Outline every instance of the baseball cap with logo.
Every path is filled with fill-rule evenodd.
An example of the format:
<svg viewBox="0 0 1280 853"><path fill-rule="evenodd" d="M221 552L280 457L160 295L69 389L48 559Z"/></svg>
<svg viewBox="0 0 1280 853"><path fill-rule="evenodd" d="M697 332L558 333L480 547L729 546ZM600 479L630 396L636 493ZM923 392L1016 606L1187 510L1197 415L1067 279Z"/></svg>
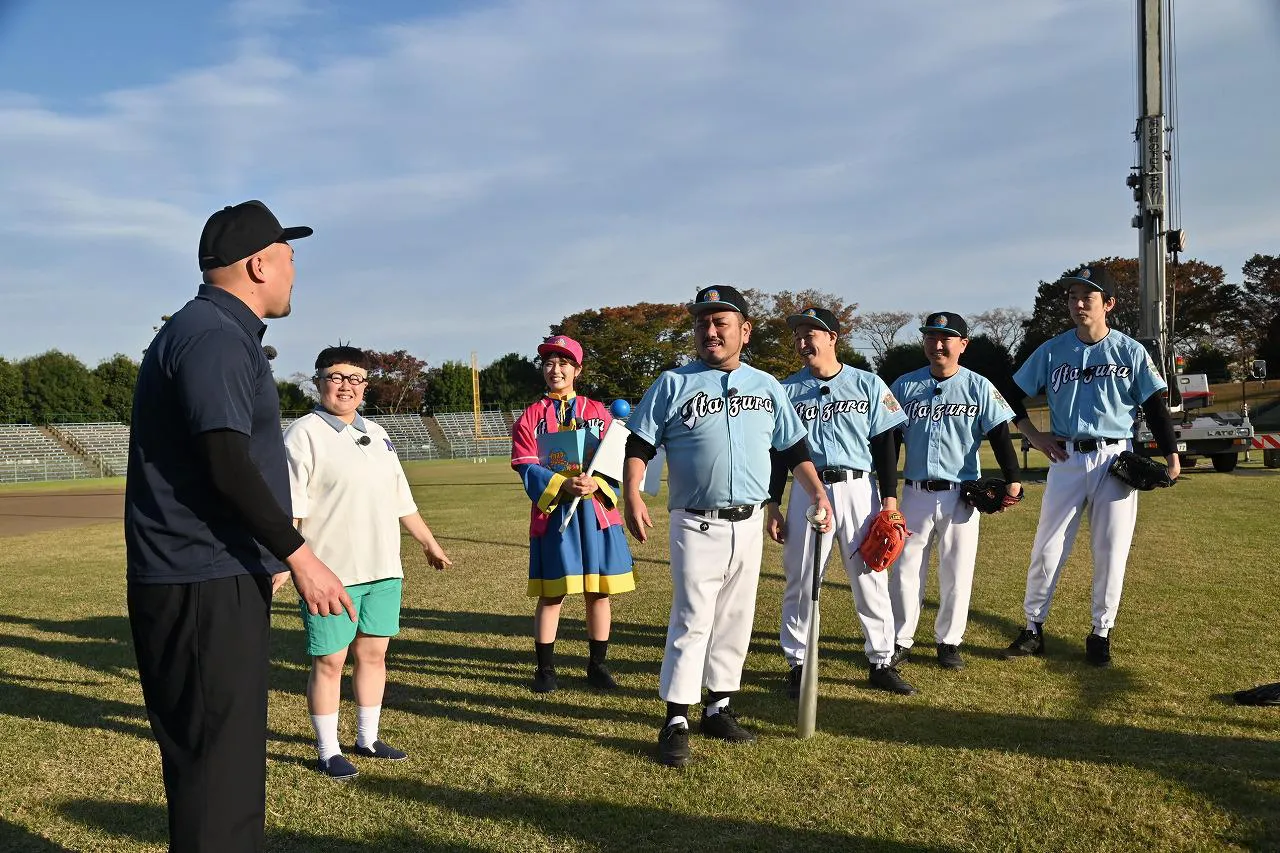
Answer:
<svg viewBox="0 0 1280 853"><path fill-rule="evenodd" d="M794 330L801 325L811 325L823 330L839 335L841 330L838 318L829 310L811 305L798 313L789 315L786 320L789 327Z"/></svg>
<svg viewBox="0 0 1280 853"><path fill-rule="evenodd" d="M545 357L555 354L566 356L579 366L583 365L583 349L579 342L567 336L561 335L556 335L547 338L539 345L537 351L540 356Z"/></svg>
<svg viewBox="0 0 1280 853"><path fill-rule="evenodd" d="M1061 279L1059 283L1066 287L1076 283L1084 283L1101 292L1106 299L1115 298L1115 284L1108 271L1102 267L1090 267L1086 266L1068 274Z"/></svg>
<svg viewBox="0 0 1280 853"><path fill-rule="evenodd" d="M284 228L262 201L250 200L234 206L229 206L211 215L205 225L200 238L198 256L199 268L204 271L227 266L257 253L274 243L304 238L313 234L313 228L302 226Z"/></svg>
<svg viewBox="0 0 1280 853"><path fill-rule="evenodd" d="M727 285L712 285L699 291L694 301L687 306L690 313L696 316L707 312L724 311L736 311L745 317L749 317L749 310L747 302L740 292L734 287Z"/></svg>
<svg viewBox="0 0 1280 853"><path fill-rule="evenodd" d="M918 329L922 333L940 333L952 335L964 338L968 338L968 329L966 321L958 314L946 312L930 313L926 318L925 323Z"/></svg>

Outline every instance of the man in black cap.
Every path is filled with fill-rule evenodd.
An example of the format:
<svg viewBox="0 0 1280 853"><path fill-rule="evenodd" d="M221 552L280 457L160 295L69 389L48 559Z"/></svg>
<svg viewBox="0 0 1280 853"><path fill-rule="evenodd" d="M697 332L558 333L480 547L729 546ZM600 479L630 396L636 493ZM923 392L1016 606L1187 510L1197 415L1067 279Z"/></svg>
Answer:
<svg viewBox="0 0 1280 853"><path fill-rule="evenodd" d="M135 388L125 506L129 616L145 703L160 750L167 798L171 851L260 851L264 834L267 688L270 596L290 574L312 614L353 614L351 601L337 577L317 558L292 525L288 472L280 424L277 389L261 341L266 328L263 319L287 316L294 277L292 241L311 235L310 227L284 228L262 202L250 201L213 213L200 236L199 261L204 283L196 296L165 324L146 351Z"/></svg>
<svg viewBox="0 0 1280 853"><path fill-rule="evenodd" d="M679 768L690 760L688 709L706 692L699 729L705 737L736 743L751 742L755 737L738 723L729 701L738 689L751 636L763 543L761 507L769 496L772 450L822 511L820 525L829 530L832 510L808 452L804 426L777 379L741 361L742 347L750 341L751 325L746 299L734 287L719 285L703 288L688 308L694 319L694 340L700 360L661 374L630 414L625 473L625 520L632 535L643 544L653 523L639 491L645 467L660 445L666 448L669 477L670 556L673 596L659 692L668 709L658 740L658 761Z"/></svg>

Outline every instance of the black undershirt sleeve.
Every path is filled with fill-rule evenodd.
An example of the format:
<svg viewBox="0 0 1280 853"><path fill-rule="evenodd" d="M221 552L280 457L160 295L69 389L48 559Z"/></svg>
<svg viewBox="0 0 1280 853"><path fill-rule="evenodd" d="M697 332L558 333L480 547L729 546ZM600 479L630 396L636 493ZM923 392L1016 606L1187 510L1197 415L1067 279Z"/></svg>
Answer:
<svg viewBox="0 0 1280 853"><path fill-rule="evenodd" d="M770 449L771 472L770 476L768 501L781 506L783 496L789 472L778 451Z"/></svg>
<svg viewBox="0 0 1280 853"><path fill-rule="evenodd" d="M897 497L897 450L896 429L889 429L871 438L869 443L881 498Z"/></svg>
<svg viewBox="0 0 1280 853"><path fill-rule="evenodd" d="M248 435L232 430L215 430L199 434L196 439L197 448L210 475L214 491L226 502L255 539L277 558L284 560L306 542L294 527L291 518L275 499L250 454Z"/></svg>
<svg viewBox="0 0 1280 853"><path fill-rule="evenodd" d="M802 438L791 446L775 453L787 471L792 471L801 464L811 460L806 438Z"/></svg>
<svg viewBox="0 0 1280 853"><path fill-rule="evenodd" d="M1017 460L1017 456L1012 444L1008 422L1004 422L986 433L986 437L993 451L1002 474L1002 478L1009 483L1020 482L1020 467Z"/></svg>
<svg viewBox="0 0 1280 853"><path fill-rule="evenodd" d="M1158 391L1145 401L1142 406L1149 427L1162 455L1166 457L1176 452L1176 437L1172 420L1163 391Z"/></svg>
<svg viewBox="0 0 1280 853"><path fill-rule="evenodd" d="M624 453L625 458L637 458L647 464L653 459L656 454L656 447L634 433L630 433L627 438Z"/></svg>

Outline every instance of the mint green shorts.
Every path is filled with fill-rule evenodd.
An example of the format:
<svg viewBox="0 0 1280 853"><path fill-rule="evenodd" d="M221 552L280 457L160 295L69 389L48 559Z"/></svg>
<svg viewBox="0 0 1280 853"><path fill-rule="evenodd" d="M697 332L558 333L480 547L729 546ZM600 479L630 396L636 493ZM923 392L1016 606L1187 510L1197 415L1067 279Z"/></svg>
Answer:
<svg viewBox="0 0 1280 853"><path fill-rule="evenodd" d="M300 600L299 605L307 640L307 651L310 656L323 656L346 649L356 637L357 631L367 636L390 637L398 634L402 586L402 578L388 578L361 584L347 586L346 590L353 602L357 615L357 621L353 623L345 611L337 615L322 616L312 615L308 610L306 603Z"/></svg>

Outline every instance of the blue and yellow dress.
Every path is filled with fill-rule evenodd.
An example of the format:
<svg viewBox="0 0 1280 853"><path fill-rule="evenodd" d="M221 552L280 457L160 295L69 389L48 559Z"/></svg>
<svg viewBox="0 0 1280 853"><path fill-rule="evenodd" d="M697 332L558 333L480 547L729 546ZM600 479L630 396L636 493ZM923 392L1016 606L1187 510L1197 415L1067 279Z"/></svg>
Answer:
<svg viewBox="0 0 1280 853"><path fill-rule="evenodd" d="M530 545L528 595L538 597L554 597L585 592L615 594L634 590L633 563L618 510L618 484L600 475L593 476L600 489L580 502L563 535L559 529L571 500L562 498L559 490L567 477L544 466L538 452L538 436L544 433L585 427L599 440L613 419L602 403L580 396L560 397L548 394L528 407L514 423L511 466L520 476L531 502Z"/></svg>

